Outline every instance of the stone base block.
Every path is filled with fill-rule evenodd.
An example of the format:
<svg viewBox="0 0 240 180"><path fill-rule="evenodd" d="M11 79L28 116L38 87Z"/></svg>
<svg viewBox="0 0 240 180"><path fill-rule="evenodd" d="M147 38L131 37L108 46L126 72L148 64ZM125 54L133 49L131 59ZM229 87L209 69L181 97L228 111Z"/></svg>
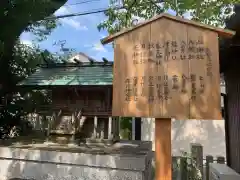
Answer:
<svg viewBox="0 0 240 180"><path fill-rule="evenodd" d="M92 146L87 148L85 147L74 147L59 145L52 146L44 144L37 144L25 146L21 145L14 145L10 147L0 147L0 179L12 179L17 178L41 180L54 180L52 179L61 180L107 180L151 180L152 166L151 164L152 160L151 142L131 141L122 141L111 146L105 147L96 147Z"/></svg>

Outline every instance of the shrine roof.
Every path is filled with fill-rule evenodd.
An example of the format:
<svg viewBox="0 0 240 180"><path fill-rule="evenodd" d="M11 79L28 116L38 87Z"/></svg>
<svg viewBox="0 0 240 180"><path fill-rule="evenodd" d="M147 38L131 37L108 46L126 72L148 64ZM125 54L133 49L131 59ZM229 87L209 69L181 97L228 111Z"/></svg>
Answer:
<svg viewBox="0 0 240 180"><path fill-rule="evenodd" d="M226 29L219 28L201 23L179 17L180 16L174 16L166 13L162 13L150 19L136 25L132 27L121 30L121 31L114 34L108 36L102 39L101 38L101 43L104 44L110 43L111 42L116 38L129 32L133 31L138 28L144 26L153 22L157 20L163 19L163 18L171 20L176 22L180 22L180 23L189 25L194 26L199 28L208 29L208 30L217 32L220 36L231 37L235 35L235 32L230 30Z"/></svg>
<svg viewBox="0 0 240 180"><path fill-rule="evenodd" d="M61 64L53 64L45 65L37 69L37 71L16 85L23 87L24 86L71 86L80 85L84 86L87 85L89 86L112 85L113 76L112 67L113 63L111 62L103 63L105 62L98 62L90 63L85 63L77 64L73 63Z"/></svg>

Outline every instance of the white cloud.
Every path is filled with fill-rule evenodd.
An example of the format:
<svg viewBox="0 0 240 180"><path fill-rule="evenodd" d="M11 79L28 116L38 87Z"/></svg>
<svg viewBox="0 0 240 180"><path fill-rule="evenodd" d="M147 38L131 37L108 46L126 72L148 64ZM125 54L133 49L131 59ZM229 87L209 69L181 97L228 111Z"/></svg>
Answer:
<svg viewBox="0 0 240 180"><path fill-rule="evenodd" d="M93 50L101 52L107 52L107 51L104 47L100 42L98 42L93 45Z"/></svg>
<svg viewBox="0 0 240 180"><path fill-rule="evenodd" d="M62 23L72 27L73 28L77 30L88 30L88 28L84 25L82 25L79 21L74 18L65 18L60 20Z"/></svg>
<svg viewBox="0 0 240 180"><path fill-rule="evenodd" d="M33 47L33 42L29 40L24 39L20 41L22 42L21 43L28 46Z"/></svg>
<svg viewBox="0 0 240 180"><path fill-rule="evenodd" d="M90 48L95 51L100 52L107 52L107 49L99 42L96 43L92 45L93 44L85 44L84 47L89 48Z"/></svg>
<svg viewBox="0 0 240 180"><path fill-rule="evenodd" d="M192 11L188 11L182 15L185 17L183 18L188 19L192 19L191 12Z"/></svg>
<svg viewBox="0 0 240 180"><path fill-rule="evenodd" d="M133 16L134 25L135 24L136 24L144 22L146 19L136 16ZM136 19L136 23L135 21Z"/></svg>
<svg viewBox="0 0 240 180"><path fill-rule="evenodd" d="M100 34L101 39L106 37L108 35Z"/></svg>
<svg viewBox="0 0 240 180"><path fill-rule="evenodd" d="M193 11L190 10L188 11L186 11L183 15L184 18L187 19L192 19L191 12ZM176 11L175 11L172 9L168 9L167 12L172 15L175 16L176 16Z"/></svg>
<svg viewBox="0 0 240 180"><path fill-rule="evenodd" d="M55 13L56 16L63 15L69 13L70 13L70 11L67 7L63 6L59 8Z"/></svg>
<svg viewBox="0 0 240 180"><path fill-rule="evenodd" d="M78 30L87 30L88 28L84 25L81 24L77 17L69 17L67 18L61 18L60 21L63 25L64 24L70 26L75 29ZM69 8L65 6L62 6L62 7L58 9L55 13L56 16L64 15L72 13L72 10Z"/></svg>

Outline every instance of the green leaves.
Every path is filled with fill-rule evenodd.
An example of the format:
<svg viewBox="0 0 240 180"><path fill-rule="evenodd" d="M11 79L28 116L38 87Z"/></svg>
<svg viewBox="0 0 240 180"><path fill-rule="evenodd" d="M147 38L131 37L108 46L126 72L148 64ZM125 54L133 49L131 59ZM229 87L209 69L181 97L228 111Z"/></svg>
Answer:
<svg viewBox="0 0 240 180"><path fill-rule="evenodd" d="M120 121L120 125L121 129L126 129L131 130L132 126L132 118L130 117L121 117Z"/></svg>
<svg viewBox="0 0 240 180"><path fill-rule="evenodd" d="M148 19L154 16L163 12L167 12L170 9L175 11L178 16L183 16L189 14L189 18L198 21L202 22L206 24L217 26L224 26L224 20L232 14L232 8L233 4L238 3L236 2L240 0L215 0L211 1L201 0L166 0L162 1L154 0L135 0L137 1L131 0L122 0L121 3L122 9L116 9L116 5L117 1L115 0L110 0L110 6L108 10L105 14L108 18L108 19L98 25L98 30L106 29L111 34L119 31L122 29L133 25L133 21L136 19Z"/></svg>
<svg viewBox="0 0 240 180"><path fill-rule="evenodd" d="M40 20L42 21L38 21L32 24L25 29L26 32L30 32L34 34L35 35L37 40L40 41L42 41L46 39L48 35L50 35L53 30L57 27L58 23L58 21L56 20Z"/></svg>
<svg viewBox="0 0 240 180"><path fill-rule="evenodd" d="M57 25L57 21L50 21L42 20L46 17L51 15L68 0L43 0L39 1L33 0L0 0L0 24L4 24L3 25L0 30L0 84L4 85L7 82L15 84L9 80L11 79L5 79L7 72L9 75L11 74L9 66L12 66L19 57L27 59L32 58L31 54L32 50L28 47L22 47L18 41L20 34L24 31L31 32L36 35L39 41L46 39L46 36L50 34ZM28 52L26 57L26 51Z"/></svg>
<svg viewBox="0 0 240 180"><path fill-rule="evenodd" d="M116 1L110 1L110 8L105 13L105 14L108 18L107 20L99 24L98 26L98 30L107 29L110 34L114 33L118 31L123 28L129 27L133 25L134 20L145 19L146 19L150 18L156 14L163 12L163 7L159 6L156 0L151 0L151 4L149 1L141 0L124 0L121 5L122 9L118 9L116 5Z"/></svg>
<svg viewBox="0 0 240 180"><path fill-rule="evenodd" d="M9 126L12 127L17 122L19 122L22 111L22 105L17 103L16 96L16 83L32 73L38 64L41 64L43 59L41 55L42 51L36 46L27 46L20 43L19 38L20 34L24 31L28 31L31 32L37 36L39 41L45 39L57 25L57 21L45 21L44 18L51 15L64 4L68 0L0 0L0 24L2 25L0 31L0 85L1 83L0 95L1 99L4 99L4 109L0 109L0 120L2 124L0 126L0 136L2 136L1 128L10 123L13 123ZM10 122L11 120L12 114L20 115L13 119L14 122ZM54 59L51 54L45 56L50 59Z"/></svg>

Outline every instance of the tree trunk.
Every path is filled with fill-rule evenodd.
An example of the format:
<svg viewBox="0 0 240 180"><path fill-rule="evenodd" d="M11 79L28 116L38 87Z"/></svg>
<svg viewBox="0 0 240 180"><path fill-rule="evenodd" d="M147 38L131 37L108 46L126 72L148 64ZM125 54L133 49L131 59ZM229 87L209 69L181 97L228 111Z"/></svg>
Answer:
<svg viewBox="0 0 240 180"><path fill-rule="evenodd" d="M14 87L14 80L11 78L13 77L10 66L13 59L14 54L13 56L14 50L15 40L10 40L10 38L7 42L7 40L3 41L4 45L4 50L1 56L0 57L0 95L1 97L5 96L8 92L13 91Z"/></svg>
<svg viewBox="0 0 240 180"><path fill-rule="evenodd" d="M228 143L229 147L228 146L229 154L228 158L229 156L228 162L231 168L240 173L240 121L240 74L239 70L235 70L231 69L230 71L226 72L225 71L224 77L225 75L226 89L227 97L228 101L227 102L227 106L226 110L228 111L228 116L227 125L226 127L228 131L228 137L225 137L228 139Z"/></svg>

